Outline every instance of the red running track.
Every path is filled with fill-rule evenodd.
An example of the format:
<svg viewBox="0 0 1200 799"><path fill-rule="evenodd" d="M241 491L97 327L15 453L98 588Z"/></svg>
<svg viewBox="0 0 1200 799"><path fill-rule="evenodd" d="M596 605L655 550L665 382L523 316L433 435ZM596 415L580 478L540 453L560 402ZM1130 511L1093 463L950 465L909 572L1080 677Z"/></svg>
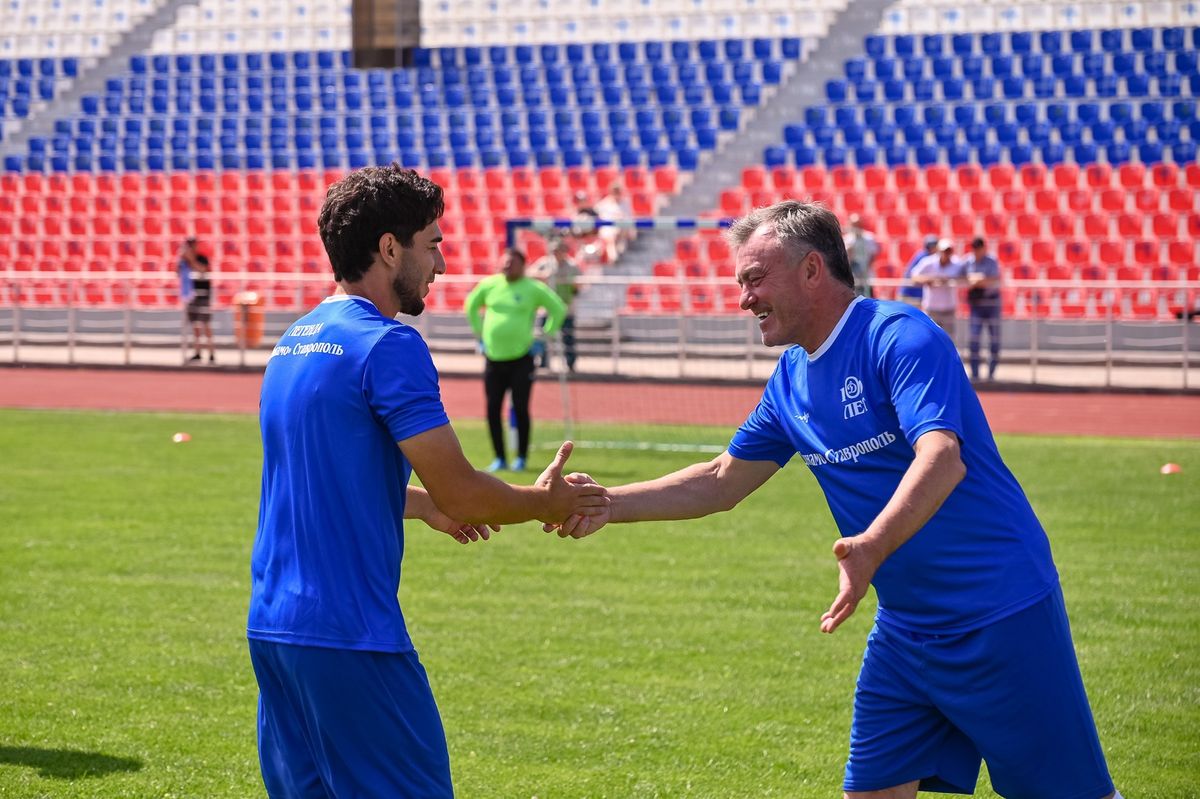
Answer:
<svg viewBox="0 0 1200 799"><path fill-rule="evenodd" d="M0 368L0 407L64 408L105 410L256 413L261 373L243 372L23 368ZM993 430L998 433L1171 438L1200 438L1200 396L1152 394L1073 392L985 392L980 396ZM576 417L589 421L622 421L656 423L739 425L760 395L759 387L586 381L571 384L571 400ZM451 418L482 418L484 405L481 380L449 377L441 380L444 402ZM534 391L534 417L551 418L561 415L561 393L555 383L546 381Z"/></svg>

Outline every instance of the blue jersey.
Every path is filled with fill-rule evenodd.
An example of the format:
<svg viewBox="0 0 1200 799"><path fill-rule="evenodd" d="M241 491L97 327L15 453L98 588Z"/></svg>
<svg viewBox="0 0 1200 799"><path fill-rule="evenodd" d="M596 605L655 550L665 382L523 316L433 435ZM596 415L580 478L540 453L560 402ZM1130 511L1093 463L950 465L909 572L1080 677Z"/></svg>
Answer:
<svg viewBox="0 0 1200 799"><path fill-rule="evenodd" d="M448 423L441 401L437 375L426 344L414 329L381 315L372 303L359 297L334 296L292 325L281 337L266 367L260 401L260 421L264 455L259 523L252 554L252 587L248 624L248 637L283 643L386 652L404 652L412 649L397 597L401 573L405 495L411 469L396 442Z"/></svg>
<svg viewBox="0 0 1200 799"><path fill-rule="evenodd" d="M880 566L873 581L879 600L878 619L917 632L946 634L973 630L1023 609L1047 595L1058 584L1048 540L1024 493L1001 459L980 404L949 337L920 311L901 303L859 299L852 303L827 341L811 356L801 347L792 347L783 354L760 402L731 441L729 453L743 460L772 460L782 466L798 453L819 481L842 536L853 536L865 530L889 501L914 458L913 444L926 432L945 429L958 437L967 474L930 520Z"/></svg>

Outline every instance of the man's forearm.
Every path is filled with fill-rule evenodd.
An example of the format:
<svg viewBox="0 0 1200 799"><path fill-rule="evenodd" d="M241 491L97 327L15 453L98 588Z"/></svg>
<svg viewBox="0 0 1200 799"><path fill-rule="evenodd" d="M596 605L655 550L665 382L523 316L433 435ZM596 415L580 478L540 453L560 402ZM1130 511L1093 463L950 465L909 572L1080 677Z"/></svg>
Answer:
<svg viewBox="0 0 1200 799"><path fill-rule="evenodd" d="M889 501L859 538L873 543L877 548L880 562L911 538L936 512L965 475L965 468L960 457L957 441L947 442L954 437L946 431L935 431L925 435L944 437L927 441L924 447L919 440L916 456Z"/></svg>

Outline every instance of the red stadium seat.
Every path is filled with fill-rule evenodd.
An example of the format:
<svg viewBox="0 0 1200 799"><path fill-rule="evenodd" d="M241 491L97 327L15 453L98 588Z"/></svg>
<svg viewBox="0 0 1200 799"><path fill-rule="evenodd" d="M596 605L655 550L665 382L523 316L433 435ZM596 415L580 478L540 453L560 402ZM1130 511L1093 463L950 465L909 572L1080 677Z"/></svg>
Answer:
<svg viewBox="0 0 1200 799"><path fill-rule="evenodd" d="M1018 173L1020 185L1027 189L1040 189L1046 184L1047 174L1045 166L1039 163L1026 163L1019 168Z"/></svg>
<svg viewBox="0 0 1200 799"><path fill-rule="evenodd" d="M702 256L701 251L700 241L698 237L690 236L676 238L675 247L675 257L682 262L699 260Z"/></svg>
<svg viewBox="0 0 1200 799"><path fill-rule="evenodd" d="M1122 240L1104 240L1099 242L1098 249L1098 260L1107 266L1118 266L1125 263L1125 242Z"/></svg>
<svg viewBox="0 0 1200 799"><path fill-rule="evenodd" d="M655 191L659 193L674 194L678 188L678 171L676 167L668 165L654 167L653 174L653 186Z"/></svg>
<svg viewBox="0 0 1200 799"><path fill-rule="evenodd" d="M929 196L924 190L918 189L911 189L903 192L902 196L902 209L906 212L912 214L924 213L928 211L929 207Z"/></svg>
<svg viewBox="0 0 1200 799"><path fill-rule="evenodd" d="M949 188L950 184L950 171L947 166L939 164L934 164L925 168L924 177L924 183L928 190L933 191L939 191Z"/></svg>
<svg viewBox="0 0 1200 799"><path fill-rule="evenodd" d="M1067 282L1073 280L1076 271L1074 267L1068 264L1048 262L1042 265L1046 281L1057 282Z"/></svg>
<svg viewBox="0 0 1200 799"><path fill-rule="evenodd" d="M652 273L656 278L673 279L678 279L681 275L680 263L674 261L658 261L653 265Z"/></svg>
<svg viewBox="0 0 1200 799"><path fill-rule="evenodd" d="M983 182L983 174L982 170L978 165L972 164L965 164L957 167L956 172L957 183L960 190L973 190L981 187Z"/></svg>
<svg viewBox="0 0 1200 799"><path fill-rule="evenodd" d="M1004 190L1013 187L1015 176L1015 171L1012 165L1008 164L994 164L988 168L987 173L989 185L995 190Z"/></svg>
<svg viewBox="0 0 1200 799"><path fill-rule="evenodd" d="M1077 239L1064 242L1063 249L1065 261L1070 264L1079 265L1088 262L1091 258L1091 252L1092 248L1089 240L1083 240Z"/></svg>
<svg viewBox="0 0 1200 799"><path fill-rule="evenodd" d="M628 312L643 313L651 311L653 306L654 289L653 285L644 283L632 283L627 286L625 300L625 310Z"/></svg>
<svg viewBox="0 0 1200 799"><path fill-rule="evenodd" d="M793 167L786 165L782 165L771 168L770 176L770 185L776 192L782 195L790 196L794 190L797 180L797 175L796 171Z"/></svg>
<svg viewBox="0 0 1200 799"><path fill-rule="evenodd" d="M806 192L811 192L823 190L826 185L826 171L823 167L817 166L809 166L803 168L801 172L801 188Z"/></svg>
<svg viewBox="0 0 1200 799"><path fill-rule="evenodd" d="M1066 191L1066 209L1077 214L1083 214L1087 213L1092 209L1093 201L1093 192L1089 189L1074 189Z"/></svg>
<svg viewBox="0 0 1200 799"><path fill-rule="evenodd" d="M1162 189L1173 188L1177 186L1179 178L1179 169L1174 163L1165 162L1155 164L1150 168L1151 183L1157 188Z"/></svg>
<svg viewBox="0 0 1200 799"><path fill-rule="evenodd" d="M969 193L968 198L969 206L971 211L978 214L990 213L994 207L994 199L990 190L982 189L972 189Z"/></svg>
<svg viewBox="0 0 1200 799"><path fill-rule="evenodd" d="M554 166L547 166L540 169L538 173L538 184L543 192L562 192L567 190L567 182L566 177L561 168Z"/></svg>
<svg viewBox="0 0 1200 799"><path fill-rule="evenodd" d="M887 168L876 164L872 164L862 168L862 173L864 188L870 191L876 191L886 187L888 180L888 173Z"/></svg>
<svg viewBox="0 0 1200 799"><path fill-rule="evenodd" d="M765 167L758 165L744 167L742 174L741 187L747 190L751 191L764 189L767 185L767 175Z"/></svg>
<svg viewBox="0 0 1200 799"><path fill-rule="evenodd" d="M1146 169L1144 165L1140 163L1127 163L1122 165L1118 169L1118 181L1120 186L1126 189L1133 189L1142 188L1146 182Z"/></svg>
<svg viewBox="0 0 1200 799"><path fill-rule="evenodd" d="M1172 189L1168 192L1167 199L1167 205L1170 210L1180 213L1190 213L1195 207L1196 192L1191 189Z"/></svg>
<svg viewBox="0 0 1200 799"><path fill-rule="evenodd" d="M1015 226L1017 235L1024 238L1035 238L1041 235L1041 225L1042 215L1031 213L1017 213L1015 216Z"/></svg>
<svg viewBox="0 0 1200 799"><path fill-rule="evenodd" d="M658 305L660 310L665 313L679 313L682 309L682 293L680 285L668 284L659 284L657 288Z"/></svg>
<svg viewBox="0 0 1200 799"><path fill-rule="evenodd" d="M488 192L508 192L511 188L511 184L508 171L500 168L487 168L483 174L484 186Z"/></svg>
<svg viewBox="0 0 1200 799"><path fill-rule="evenodd" d="M1134 263L1146 266L1158 265L1161 261L1163 246L1157 240L1149 239L1138 239L1133 242L1133 253Z"/></svg>
<svg viewBox="0 0 1200 799"><path fill-rule="evenodd" d="M650 177L648 172L644 167L638 166L625 167L623 178L625 187L630 193L648 190L650 184Z"/></svg>
<svg viewBox="0 0 1200 799"><path fill-rule="evenodd" d="M1099 205L1100 210L1112 213L1118 213L1125 210L1126 198L1127 194L1125 190L1119 189L1105 189L1100 192Z"/></svg>
<svg viewBox="0 0 1200 799"><path fill-rule="evenodd" d="M1084 176L1087 184L1090 188L1097 189L1107 189L1113 185L1112 173L1112 169L1110 165L1105 163L1094 163L1085 167L1084 172Z"/></svg>
<svg viewBox="0 0 1200 799"><path fill-rule="evenodd" d="M1121 213L1116 215L1118 235L1124 237L1137 237L1142 235L1143 218L1140 214L1126 213Z"/></svg>
<svg viewBox="0 0 1200 799"><path fill-rule="evenodd" d="M1020 189L1005 189L999 192L1000 206L1003 211L1010 213L1017 213L1026 210L1027 195L1025 191Z"/></svg>
<svg viewBox="0 0 1200 799"><path fill-rule="evenodd" d="M1194 266L1196 263L1196 252L1194 240L1171 240L1167 245L1168 261L1172 264L1185 268Z"/></svg>
<svg viewBox="0 0 1200 799"><path fill-rule="evenodd" d="M883 216L895 213L898 207L898 202L897 195L889 190L883 190L873 194L873 206L876 214Z"/></svg>
<svg viewBox="0 0 1200 799"><path fill-rule="evenodd" d="M1079 166L1075 164L1058 164L1052 169L1053 185L1060 190L1069 190L1074 189L1078 186L1080 174Z"/></svg>
<svg viewBox="0 0 1200 799"><path fill-rule="evenodd" d="M1009 239L998 239L995 243L996 258L1002 266L1007 266L1019 263L1023 260L1022 249L1020 243Z"/></svg>
<svg viewBox="0 0 1200 799"><path fill-rule="evenodd" d="M839 193L835 193L835 197L839 199L845 214L863 214L866 210L866 198L863 193L852 189L847 189Z"/></svg>
<svg viewBox="0 0 1200 799"><path fill-rule="evenodd" d="M855 188L857 185L857 171L850 167L843 165L838 165L831 168L829 172L830 180L834 189L838 191L843 191Z"/></svg>
<svg viewBox="0 0 1200 799"><path fill-rule="evenodd" d="M974 218L969 215L961 213L954 213L949 216L950 231L952 236L960 238L966 238L974 235L975 223Z"/></svg>
<svg viewBox="0 0 1200 799"><path fill-rule="evenodd" d="M728 243L722 238L715 238L707 241L705 245L705 255L709 263L715 264L729 261L733 258Z"/></svg>
<svg viewBox="0 0 1200 799"><path fill-rule="evenodd" d="M942 213L948 215L958 213L962 208L962 195L956 190L946 189L937 189L934 196L936 207Z"/></svg>
<svg viewBox="0 0 1200 799"><path fill-rule="evenodd" d="M1030 243L1030 262L1040 265L1053 263L1056 259L1056 242L1051 240L1036 240Z"/></svg>
<svg viewBox="0 0 1200 799"><path fill-rule="evenodd" d="M1200 238L1200 213L1190 213L1185 217L1187 236L1194 238Z"/></svg>
<svg viewBox="0 0 1200 799"><path fill-rule="evenodd" d="M742 216L748 209L748 199L744 190L740 187L726 189L721 191L719 209L722 215L732 217Z"/></svg>
<svg viewBox="0 0 1200 799"><path fill-rule="evenodd" d="M1151 219L1151 226L1153 235L1163 238L1172 239L1178 235L1179 231L1179 219L1176 215L1169 213L1155 213Z"/></svg>
<svg viewBox="0 0 1200 799"><path fill-rule="evenodd" d="M1159 211L1160 199L1160 191L1152 188L1144 188L1133 191L1134 203L1134 207L1142 214L1151 214Z"/></svg>
<svg viewBox="0 0 1200 799"><path fill-rule="evenodd" d="M521 191L528 192L535 190L535 175L532 169L528 167L514 167L511 172L511 182L512 190L519 192Z"/></svg>
<svg viewBox="0 0 1200 799"><path fill-rule="evenodd" d="M989 238L994 237L1006 236L1008 233L1008 217L997 213L985 213L980 218L983 225L984 235Z"/></svg>
<svg viewBox="0 0 1200 799"><path fill-rule="evenodd" d="M1047 217L1050 235L1060 239L1075 236L1076 216L1070 214L1058 213L1053 213Z"/></svg>
<svg viewBox="0 0 1200 799"><path fill-rule="evenodd" d="M918 169L912 166L902 164L893 168L892 173L895 186L897 190L902 192L912 190L921 186L922 182L922 175Z"/></svg>
<svg viewBox="0 0 1200 799"><path fill-rule="evenodd" d="M1054 189L1035 189L1033 195L1033 208L1039 212L1046 214L1056 213L1059 209L1059 192Z"/></svg>

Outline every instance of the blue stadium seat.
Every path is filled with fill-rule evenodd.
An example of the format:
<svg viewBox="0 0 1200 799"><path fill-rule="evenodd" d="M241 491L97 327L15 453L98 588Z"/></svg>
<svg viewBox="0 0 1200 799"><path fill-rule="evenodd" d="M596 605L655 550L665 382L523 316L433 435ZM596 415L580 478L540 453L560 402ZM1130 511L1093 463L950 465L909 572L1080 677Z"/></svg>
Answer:
<svg viewBox="0 0 1200 799"><path fill-rule="evenodd" d="M1111 164L1122 164L1128 162L1131 158L1131 146L1126 142L1112 142L1105 147L1106 160Z"/></svg>
<svg viewBox="0 0 1200 799"><path fill-rule="evenodd" d="M800 167L814 165L817 161L816 151L813 147L806 145L792 149L792 159L794 164ZM770 166L775 164L767 164Z"/></svg>
<svg viewBox="0 0 1200 799"><path fill-rule="evenodd" d="M996 95L994 79L989 76L982 76L971 81L972 89L972 95L975 100L990 100Z"/></svg>
<svg viewBox="0 0 1200 799"><path fill-rule="evenodd" d="M1172 161L1177 164L1194 163L1197 158L1197 145L1195 139L1187 141L1181 141L1171 146L1171 151ZM1195 136L1194 130L1192 135Z"/></svg>
<svg viewBox="0 0 1200 799"><path fill-rule="evenodd" d="M764 149L764 154L763 158L764 164L768 167L782 166L788 164L788 150L780 146L769 146Z"/></svg>
<svg viewBox="0 0 1200 799"><path fill-rule="evenodd" d="M823 162L828 166L838 166L845 165L847 160L847 152L846 148L840 145L833 145L823 150Z"/></svg>
<svg viewBox="0 0 1200 799"><path fill-rule="evenodd" d="M847 96L847 85L846 81L838 79L832 79L826 82L826 98L831 102L837 103L845 101Z"/></svg>
<svg viewBox="0 0 1200 799"><path fill-rule="evenodd" d="M1172 27L1162 29L1162 45L1165 50L1182 50L1186 45L1185 29L1179 27Z"/></svg>
<svg viewBox="0 0 1200 799"><path fill-rule="evenodd" d="M1126 93L1131 97L1143 97L1147 95L1149 90L1149 76L1142 74L1134 74L1127 77L1125 81L1126 89Z"/></svg>
<svg viewBox="0 0 1200 799"><path fill-rule="evenodd" d="M971 54L974 48L974 36L970 33L956 33L951 36L951 49L955 55L960 56Z"/></svg>
<svg viewBox="0 0 1200 799"><path fill-rule="evenodd" d="M980 52L985 55L994 55L1005 51L1004 41L1002 34L994 32L980 34Z"/></svg>
<svg viewBox="0 0 1200 799"><path fill-rule="evenodd" d="M1182 74L1193 75L1198 73L1198 55L1196 51L1177 51L1174 56L1175 60L1174 66L1176 72Z"/></svg>
<svg viewBox="0 0 1200 799"><path fill-rule="evenodd" d="M902 145L894 145L885 148L885 162L890 167L900 166L908 163L908 148Z"/></svg>
<svg viewBox="0 0 1200 799"><path fill-rule="evenodd" d="M892 40L893 51L896 56L903 58L911 57L915 52L915 36L908 34L896 35Z"/></svg>
<svg viewBox="0 0 1200 799"><path fill-rule="evenodd" d="M1017 100L1024 97L1026 80L1022 77L1018 76L1010 76L1003 79L1002 86L1002 93L1004 98L1010 100Z"/></svg>
<svg viewBox="0 0 1200 799"><path fill-rule="evenodd" d="M955 123L961 126L965 126L976 122L978 118L978 106L973 103L965 103L954 107L953 112L953 116Z"/></svg>
<svg viewBox="0 0 1200 799"><path fill-rule="evenodd" d="M872 76L877 80L884 81L894 79L896 75L897 67L896 59L889 57L882 57L872 62Z"/></svg>
<svg viewBox="0 0 1200 799"><path fill-rule="evenodd" d="M1024 54L1032 51L1033 43L1033 34L1028 31L1016 31L1009 34L1009 45L1012 52L1016 54ZM999 38L1000 34L993 34Z"/></svg>
<svg viewBox="0 0 1200 799"><path fill-rule="evenodd" d="M1154 49L1154 30L1149 28L1140 28L1130 30L1130 41L1132 50L1146 51Z"/></svg>
<svg viewBox="0 0 1200 799"><path fill-rule="evenodd" d="M1106 52L1115 54L1124 49L1124 29L1109 29L1100 31L1100 49Z"/></svg>
<svg viewBox="0 0 1200 799"><path fill-rule="evenodd" d="M883 96L886 101L890 103L901 102L906 99L908 83L902 79L888 79L883 82Z"/></svg>
<svg viewBox="0 0 1200 799"><path fill-rule="evenodd" d="M1028 53L1021 56L1020 62L1021 72L1027 79L1034 79L1044 76L1046 69L1046 60L1044 55L1040 53Z"/></svg>
<svg viewBox="0 0 1200 799"><path fill-rule="evenodd" d="M856 81L866 77L866 61L862 58L851 58L844 62L844 69L846 78L850 81Z"/></svg>
<svg viewBox="0 0 1200 799"><path fill-rule="evenodd" d="M1094 38L1093 31L1089 29L1078 29L1070 32L1069 39L1072 51L1079 53L1091 52L1094 44Z"/></svg>
<svg viewBox="0 0 1200 799"><path fill-rule="evenodd" d="M789 60L794 60L800 58L802 51L802 41L800 37L785 37L780 40L780 53L782 58Z"/></svg>
<svg viewBox="0 0 1200 799"><path fill-rule="evenodd" d="M869 56L877 61L886 55L887 49L887 41L885 37L877 35L870 35L864 38L864 48Z"/></svg>
<svg viewBox="0 0 1200 799"><path fill-rule="evenodd" d="M1063 48L1062 33L1059 31L1042 31L1038 37L1038 43L1042 52L1050 54L1056 54L1062 52Z"/></svg>

